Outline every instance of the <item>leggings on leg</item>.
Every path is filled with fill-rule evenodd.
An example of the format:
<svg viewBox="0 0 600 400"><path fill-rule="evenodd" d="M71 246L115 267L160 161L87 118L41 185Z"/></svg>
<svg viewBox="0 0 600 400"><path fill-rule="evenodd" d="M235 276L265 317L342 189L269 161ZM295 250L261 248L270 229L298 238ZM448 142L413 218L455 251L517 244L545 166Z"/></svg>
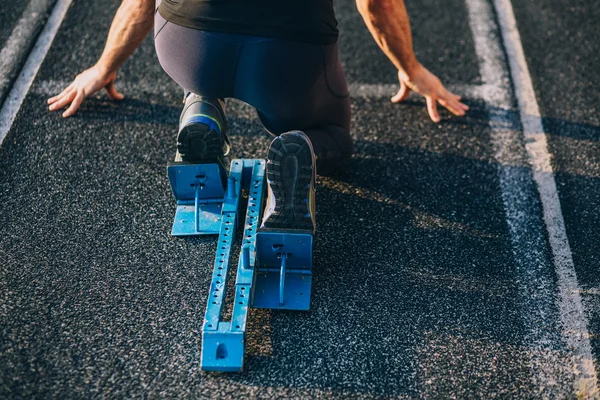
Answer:
<svg viewBox="0 0 600 400"><path fill-rule="evenodd" d="M349 132L350 122L350 102L347 85L338 55L337 44L323 45L291 41L282 39L204 31L180 26L166 20L156 11L155 18L155 45L158 58L166 73L185 90L209 98L237 98L255 107L263 126L274 136L293 130L303 130L310 139L317 156L317 173L326 175L336 169L349 159L353 151L353 143Z"/></svg>

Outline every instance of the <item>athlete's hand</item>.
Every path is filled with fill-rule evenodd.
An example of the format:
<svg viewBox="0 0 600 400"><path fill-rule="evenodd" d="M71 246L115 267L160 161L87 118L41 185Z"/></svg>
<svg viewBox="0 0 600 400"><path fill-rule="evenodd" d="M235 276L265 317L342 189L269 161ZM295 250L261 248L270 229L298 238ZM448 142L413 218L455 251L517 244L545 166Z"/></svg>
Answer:
<svg viewBox="0 0 600 400"><path fill-rule="evenodd" d="M59 94L49 99L48 98L49 110L52 111L58 110L68 105L70 105L62 115L64 117L68 117L74 114L80 106L84 99L102 89L105 88L110 98L116 100L121 100L125 97L115 89L116 71L108 74L103 74L98 66L94 66L84 71L78 75L72 83Z"/></svg>
<svg viewBox="0 0 600 400"><path fill-rule="evenodd" d="M391 100L394 103L398 103L406 99L411 91L417 92L425 97L428 111L430 117L435 123L441 120L437 110L437 104L438 102L444 107L457 116L464 116L469 107L460 101L461 97L452 93L445 88L438 77L437 77L420 64L410 76L403 71L399 71L398 75L400 83L400 88L398 92Z"/></svg>

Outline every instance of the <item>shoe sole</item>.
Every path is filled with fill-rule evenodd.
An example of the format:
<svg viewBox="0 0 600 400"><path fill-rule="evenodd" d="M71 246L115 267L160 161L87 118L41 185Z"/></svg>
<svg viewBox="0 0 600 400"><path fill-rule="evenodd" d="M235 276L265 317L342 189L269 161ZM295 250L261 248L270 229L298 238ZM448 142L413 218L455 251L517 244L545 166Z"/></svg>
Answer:
<svg viewBox="0 0 600 400"><path fill-rule="evenodd" d="M297 134L282 135L273 142L269 149L267 165L267 177L274 196L276 205L274 211L266 220L263 225L263 229L292 229L313 230L314 226L310 213L308 195L310 195L310 186L312 182L314 164L312 148L308 140Z"/></svg>
<svg viewBox="0 0 600 400"><path fill-rule="evenodd" d="M223 155L219 133L205 124L201 123L191 123L183 128L180 132L177 139L177 148L183 161L194 163L220 163Z"/></svg>

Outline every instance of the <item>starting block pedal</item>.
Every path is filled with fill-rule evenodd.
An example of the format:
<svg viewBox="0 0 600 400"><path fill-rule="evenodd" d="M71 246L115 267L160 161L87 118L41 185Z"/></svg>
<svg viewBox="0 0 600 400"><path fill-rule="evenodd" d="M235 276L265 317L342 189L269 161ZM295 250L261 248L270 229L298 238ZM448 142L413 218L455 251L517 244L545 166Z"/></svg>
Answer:
<svg viewBox="0 0 600 400"><path fill-rule="evenodd" d="M200 164L176 163L169 165L167 169L172 191L177 201L177 208L171 234L175 236L201 235L208 234L219 234L221 222L221 216L224 212L236 210L241 186L241 178L242 165L238 161L238 164L232 163L231 171L227 180L227 187L223 187L220 170L218 164Z"/></svg>
<svg viewBox="0 0 600 400"><path fill-rule="evenodd" d="M296 232L290 231L265 231L256 233L257 247L257 273L252 304L254 308L263 308L297 310L308 310L310 306L310 300L312 276L312 234L301 231Z"/></svg>
<svg viewBox="0 0 600 400"><path fill-rule="evenodd" d="M216 164L173 164L168 166L168 174L177 204L177 209L172 231L173 236L218 234L218 243L202 330L201 369L207 371L242 372L244 363L246 326L249 307L297 310L309 310L312 276L312 234L306 231L274 230L258 231L262 214L266 184L265 179L266 160L237 159L232 161L226 187L222 183L219 168ZM229 266L240 215L240 198L243 190L248 192L248 201L244 222L244 228L233 296L233 309L230 321L222 321L222 315L226 297Z"/></svg>

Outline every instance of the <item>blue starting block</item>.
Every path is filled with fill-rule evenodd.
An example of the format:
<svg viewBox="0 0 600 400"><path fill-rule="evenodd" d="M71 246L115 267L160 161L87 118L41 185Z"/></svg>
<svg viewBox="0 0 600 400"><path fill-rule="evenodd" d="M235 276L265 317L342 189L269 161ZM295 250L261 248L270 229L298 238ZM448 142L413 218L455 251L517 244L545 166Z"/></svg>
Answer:
<svg viewBox="0 0 600 400"><path fill-rule="evenodd" d="M168 173L174 195L177 201L177 209L172 231L173 236L191 235L218 234L218 244L202 331L201 369L206 371L239 372L243 370L247 316L249 307L296 310L309 310L312 276L312 234L301 231L257 231L261 221L265 191L265 160L237 159L232 161L226 187L224 189L217 164L176 164L168 166ZM232 316L230 321L222 321L222 313L225 302L230 258L240 218L240 199L243 189L248 192L248 203L245 215L241 249L237 267Z"/></svg>
<svg viewBox="0 0 600 400"><path fill-rule="evenodd" d="M218 164L190 164L178 163L167 166L167 170L173 193L177 201L177 208L171 234L177 236L212 234L219 234L222 213L237 211L241 178L242 164L238 161L232 168L226 190L224 190Z"/></svg>
<svg viewBox="0 0 600 400"><path fill-rule="evenodd" d="M257 244L256 259L257 273L252 306L258 308L263 308L297 310L308 310L310 306L310 300L312 277L312 235L307 233L297 233L270 231L257 232L256 238Z"/></svg>

